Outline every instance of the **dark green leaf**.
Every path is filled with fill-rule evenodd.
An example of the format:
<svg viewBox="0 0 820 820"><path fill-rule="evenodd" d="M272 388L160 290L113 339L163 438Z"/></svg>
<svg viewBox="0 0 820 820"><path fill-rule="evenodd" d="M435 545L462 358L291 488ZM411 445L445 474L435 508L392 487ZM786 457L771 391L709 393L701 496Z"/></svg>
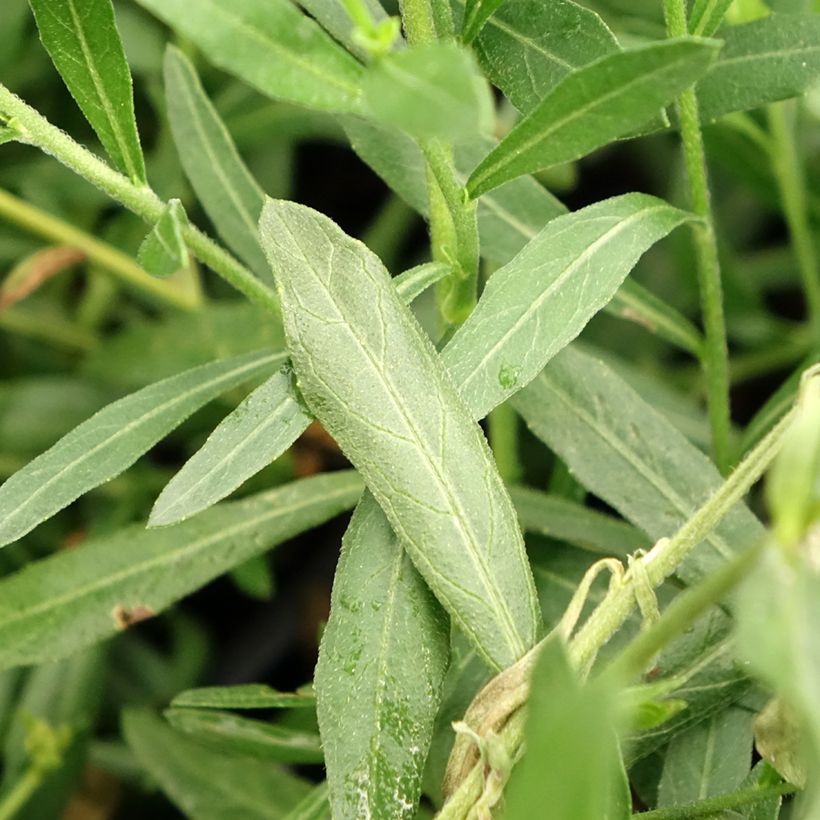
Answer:
<svg viewBox="0 0 820 820"><path fill-rule="evenodd" d="M75 550L65 551L31 565L0 582L0 667L29 664L63 656L118 632L137 621L152 616L238 564L352 507L361 493L362 483L353 473L339 472L295 482L241 501L212 508L191 521L172 527L146 531L141 525L130 526L114 534L93 539Z"/></svg>
<svg viewBox="0 0 820 820"><path fill-rule="evenodd" d="M145 168L135 119L131 76L117 29L111 0L29 0L36 19L42 41L64 81L116 166L138 184L145 182Z"/></svg>
<svg viewBox="0 0 820 820"><path fill-rule="evenodd" d="M223 751L234 751L265 759L288 763L321 763L323 758L318 734L304 732L269 722L242 717L229 712L205 709L171 708L163 713L172 726L195 739Z"/></svg>
<svg viewBox="0 0 820 820"><path fill-rule="evenodd" d="M615 53L577 70L558 83L546 96L473 171L466 187L474 198L513 178L561 163L577 159L645 124L708 70L720 47L719 42L690 38L678 38Z"/></svg>
<svg viewBox="0 0 820 820"><path fill-rule="evenodd" d="M16 540L83 494L119 474L190 415L210 400L230 389L268 372L284 359L282 355L261 351L193 369L145 388L109 405L66 435L49 450L35 459L5 482L0 489L0 545Z"/></svg>
<svg viewBox="0 0 820 820"><path fill-rule="evenodd" d="M188 220L180 200L171 199L159 219L141 245L138 252L138 262L146 271L158 277L165 278L189 265L189 253L183 237L183 230Z"/></svg>
<svg viewBox="0 0 820 820"><path fill-rule="evenodd" d="M321 110L342 112L355 110L359 104L359 83L362 67L324 32L318 25L287 0L243 0L237 3L224 3L217 0L136 0L144 7L199 47L215 65L234 74L267 95Z"/></svg>
<svg viewBox="0 0 820 820"><path fill-rule="evenodd" d="M240 157L231 137L202 87L194 67L181 51L169 45L164 58L164 75L168 116L180 160L187 176L206 212L227 244L263 279L270 279L271 273L259 243L257 225L265 196Z"/></svg>
<svg viewBox="0 0 820 820"><path fill-rule="evenodd" d="M462 41L467 44L472 42L478 34L486 22L505 0L466 0L464 14L461 37Z"/></svg>
<svg viewBox="0 0 820 820"><path fill-rule="evenodd" d="M319 719L334 817L413 817L419 794L421 775L431 737L449 652L449 632L443 612L414 567L372 495L365 494L344 537L342 555L336 572L331 607L331 616L323 636L315 678Z"/></svg>

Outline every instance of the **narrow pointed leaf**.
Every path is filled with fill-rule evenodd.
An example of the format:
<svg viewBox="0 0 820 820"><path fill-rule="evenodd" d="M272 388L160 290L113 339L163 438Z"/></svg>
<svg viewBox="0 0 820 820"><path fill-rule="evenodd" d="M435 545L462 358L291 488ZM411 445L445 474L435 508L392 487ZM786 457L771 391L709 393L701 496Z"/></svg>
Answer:
<svg viewBox="0 0 820 820"><path fill-rule="evenodd" d="M474 198L513 178L561 163L581 158L596 149L642 126L706 72L719 51L719 42L680 37L606 56L568 75L530 112L474 170L468 182L468 190Z"/></svg>
<svg viewBox="0 0 820 820"><path fill-rule="evenodd" d="M487 21L473 45L481 65L488 77L521 112L529 113L561 79L571 72L604 56L620 50L617 40L601 18L592 11L567 0L505 0ZM485 0L481 7L497 5L493 0ZM464 0L456 0L456 6L465 6Z"/></svg>
<svg viewBox="0 0 820 820"><path fill-rule="evenodd" d="M149 273L161 278L167 277L187 266L189 262L189 253L183 237L183 229L188 220L180 200L171 199L156 224L140 246L137 258L140 265Z"/></svg>
<svg viewBox="0 0 820 820"><path fill-rule="evenodd" d="M467 44L471 43L479 33L486 22L493 14L506 0L466 0L464 12L464 18L461 36L462 41Z"/></svg>
<svg viewBox="0 0 820 820"><path fill-rule="evenodd" d="M148 525L172 524L185 519L221 500L285 452L304 431L313 419L295 385L290 365L284 363L280 370L253 392L213 430L205 443L165 487L155 503ZM399 296L408 302L448 272L450 268L437 262L408 271L392 280Z"/></svg>
<svg viewBox="0 0 820 820"><path fill-rule="evenodd" d="M449 652L449 630L445 615L410 560L373 497L368 492L358 507L343 540L342 554L334 583L330 618L322 640L315 681L318 697L318 712L334 817L413 817L421 785L421 773L429 746Z"/></svg>
<svg viewBox="0 0 820 820"><path fill-rule="evenodd" d="M131 76L117 29L111 0L29 0L44 45L64 81L116 166L136 183L145 183L145 168L135 119Z"/></svg>
<svg viewBox="0 0 820 820"><path fill-rule="evenodd" d="M215 507L188 523L150 531L137 524L32 564L0 582L0 668L35 663L67 655L80 648L116 634L131 623L152 616L243 561L321 523L353 506L361 493L361 481L348 471L306 479L239 501Z"/></svg>
<svg viewBox="0 0 820 820"><path fill-rule="evenodd" d="M646 532L653 540L673 535L723 482L720 475L710 460L601 361L570 346L557 356L529 386L512 400L532 432L560 455L580 482ZM691 583L738 550L757 541L765 530L748 509L739 503L679 567L678 576Z"/></svg>
<svg viewBox="0 0 820 820"><path fill-rule="evenodd" d="M480 418L531 381L540 372L548 360L579 334L588 321L610 300L645 250L692 216L656 198L640 194L626 194L552 220L512 261L492 275L475 310L454 336L442 357L475 417Z"/></svg>
<svg viewBox="0 0 820 820"><path fill-rule="evenodd" d="M417 138L465 139L492 130L493 104L488 85L480 73L471 54L454 43L436 43L392 52L370 65L362 79L363 102L370 115L387 125L395 127Z"/></svg>
<svg viewBox="0 0 820 820"><path fill-rule="evenodd" d="M325 781L318 785L290 812L284 818L284 820L326 820L330 815L330 807L328 789L328 783Z"/></svg>
<svg viewBox="0 0 820 820"><path fill-rule="evenodd" d="M305 732L265 721L242 717L229 712L207 709L170 708L163 714L172 726L195 739L223 750L238 752L260 758L287 763L322 763L323 755L318 734Z"/></svg>
<svg viewBox="0 0 820 820"><path fill-rule="evenodd" d="M310 785L268 762L245 755L209 748L173 729L164 721L151 713L129 710L123 716L123 732L127 742L141 764L173 802L192 820L276 820L297 806L310 792Z"/></svg>
<svg viewBox="0 0 820 820"><path fill-rule="evenodd" d="M264 94L320 110L343 112L355 110L358 106L359 84L362 66L315 23L288 0L239 0L230 4L217 0L136 0L144 7L180 34L192 40L214 64L244 80Z"/></svg>
<svg viewBox="0 0 820 820"><path fill-rule="evenodd" d="M168 117L179 157L186 175L203 207L226 243L263 279L270 279L271 274L258 239L257 223L264 199L264 194L241 159L230 135L202 87L194 67L185 55L173 46L168 46L164 60L164 77Z"/></svg>
<svg viewBox="0 0 820 820"><path fill-rule="evenodd" d="M268 709L291 708L315 708L315 697L309 694L280 692L262 684L240 684L231 686L203 687L184 691L174 697L171 707L226 709Z"/></svg>
<svg viewBox="0 0 820 820"><path fill-rule="evenodd" d="M107 406L61 439L55 445L12 476L0 488L0 546L14 541L88 491L121 473L195 411L212 399L230 389L268 372L284 359L283 355L261 351L202 366L149 386Z"/></svg>
<svg viewBox="0 0 820 820"><path fill-rule="evenodd" d="M708 123L728 113L756 108L769 103L803 94L820 79L820 15L816 14L774 14L747 24L725 28L720 34L725 44L718 59L709 72L697 85L701 118Z"/></svg>
<svg viewBox="0 0 820 820"><path fill-rule="evenodd" d="M493 464L485 440L456 393L434 349L397 296L381 263L367 248L344 235L336 225L315 211L292 203L268 201L260 225L263 243L272 265L280 272L277 279L293 364L306 401L360 471L425 579L459 624L493 665L502 669L522 655L535 640L539 621L533 586L512 505ZM380 465L391 464L389 475Z"/></svg>
<svg viewBox="0 0 820 820"><path fill-rule="evenodd" d="M732 4L733 0L694 0L689 18L689 30L693 35L709 37L717 31L720 26L727 11Z"/></svg>

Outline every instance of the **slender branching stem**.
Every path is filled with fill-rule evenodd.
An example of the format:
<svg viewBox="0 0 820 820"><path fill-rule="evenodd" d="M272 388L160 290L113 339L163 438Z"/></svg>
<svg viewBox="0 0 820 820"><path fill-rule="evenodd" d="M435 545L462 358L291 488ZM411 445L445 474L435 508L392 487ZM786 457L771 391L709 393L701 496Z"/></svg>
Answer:
<svg viewBox="0 0 820 820"><path fill-rule="evenodd" d="M705 339L702 361L705 379L714 458L722 474L728 471L730 459L730 425L728 353L724 315L720 265L711 205L705 156L697 99L694 87L681 94L677 105L684 156L689 186L690 207L702 220L693 226L696 262ZM685 0L664 0L667 30L669 37L685 36L688 32Z"/></svg>
<svg viewBox="0 0 820 820"><path fill-rule="evenodd" d="M779 190L784 212L805 294L814 350L820 353L820 268L809 221L804 175L798 155L794 124L794 103L790 101L773 104L768 107L768 117L771 134L771 162Z"/></svg>
<svg viewBox="0 0 820 820"><path fill-rule="evenodd" d="M154 224L164 212L165 204L149 186L138 186L77 143L4 86L0 84L0 115L15 132L17 140L35 147L50 155L150 224ZM194 255L252 301L272 312L278 312L278 303L273 291L257 278L229 253L201 231L190 224L183 228L184 239Z"/></svg>

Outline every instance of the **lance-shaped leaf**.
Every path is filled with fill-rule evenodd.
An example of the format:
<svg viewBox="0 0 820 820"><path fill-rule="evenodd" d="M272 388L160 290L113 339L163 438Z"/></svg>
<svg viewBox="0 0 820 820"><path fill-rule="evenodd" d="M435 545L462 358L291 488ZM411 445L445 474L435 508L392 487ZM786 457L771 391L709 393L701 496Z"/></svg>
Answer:
<svg viewBox="0 0 820 820"><path fill-rule="evenodd" d="M293 364L304 399L364 477L420 572L446 608L494 667L504 668L521 656L536 640L539 619L533 584L513 508L482 435L453 386L434 348L398 297L382 264L366 247L345 235L330 219L295 203L268 201L260 223L262 241L277 277Z"/></svg>
<svg viewBox="0 0 820 820"><path fill-rule="evenodd" d="M306 732L269 722L243 717L224 711L204 709L170 708L163 713L171 725L193 738L221 749L243 753L266 759L289 763L322 763L323 757L319 735L314 732Z"/></svg>
<svg viewBox="0 0 820 820"><path fill-rule="evenodd" d="M286 451L304 431L313 419L295 385L289 364L284 364L279 372L254 391L214 429L204 444L165 487L155 503L148 525L170 524L183 520L220 501ZM449 267L439 263L431 263L408 270L393 280L398 294L407 303L449 272Z"/></svg>
<svg viewBox="0 0 820 820"><path fill-rule="evenodd" d="M417 138L465 139L491 130L493 118L493 104L488 85L480 73L470 52L452 43L434 43L389 53L369 66L362 80L362 91L365 105L370 115L389 126L396 127Z"/></svg>
<svg viewBox="0 0 820 820"><path fill-rule="evenodd" d="M571 72L604 56L621 50L613 34L597 14L569 0L506 0L488 20L473 44L480 63L488 77L521 112L529 113L563 77ZM482 8L491 5L490 0L483 0ZM464 0L456 0L456 7L465 5Z"/></svg>
<svg viewBox="0 0 820 820"><path fill-rule="evenodd" d="M270 279L271 274L258 239L257 224L265 196L240 157L230 135L202 87L194 67L185 55L173 46L169 46L164 57L164 78L168 116L177 152L186 175L203 207L224 240L261 278Z"/></svg>
<svg viewBox="0 0 820 820"><path fill-rule="evenodd" d="M357 476L347 471L302 480L243 500L214 507L192 521L168 528L147 531L139 524L31 564L0 582L0 667L32 664L66 655L119 632L128 625L155 614L245 560L354 506L363 486Z"/></svg>
<svg viewBox="0 0 820 820"><path fill-rule="evenodd" d="M231 686L202 687L184 691L175 696L171 704L172 707L227 709L246 709L315 708L315 697L307 693L280 692L262 684L239 684Z"/></svg>
<svg viewBox="0 0 820 820"><path fill-rule="evenodd" d="M690 38L677 38L606 56L568 75L528 114L474 170L466 186L474 198L513 178L561 163L577 159L643 125L706 72L719 51L720 42Z"/></svg>
<svg viewBox="0 0 820 820"><path fill-rule="evenodd" d="M505 0L466 0L462 29L461 38L464 43L471 43L480 31L486 22Z"/></svg>
<svg viewBox="0 0 820 820"><path fill-rule="evenodd" d="M708 73L697 85L701 118L708 123L730 112L752 109L771 102L801 95L820 79L820 14L777 14L746 24L727 28L720 33L725 43L719 58Z"/></svg>
<svg viewBox="0 0 820 820"><path fill-rule="evenodd" d="M512 261L492 275L475 310L457 332L444 352L444 360L471 412L479 419L531 381L554 355L578 335L593 315L608 303L643 253L652 245L692 216L654 197L635 193L607 200L551 221Z"/></svg>
<svg viewBox="0 0 820 820"><path fill-rule="evenodd" d="M673 535L722 484L721 476L710 460L603 362L571 346L555 357L536 379L512 401L532 431L563 459L580 482L655 539ZM756 542L765 533L761 524L741 503L731 510L680 567L677 574L687 582L695 581L737 550Z"/></svg>
<svg viewBox="0 0 820 820"><path fill-rule="evenodd" d="M117 29L111 0L29 0L44 45L72 95L97 134L115 165L136 183L145 183L145 167L135 120L131 76Z"/></svg>
<svg viewBox="0 0 820 820"><path fill-rule="evenodd" d="M88 491L121 473L149 449L200 407L222 393L267 372L283 361L284 355L261 351L198 367L149 386L107 406L58 441L55 445L12 476L0 488L0 546L14 541Z"/></svg>
<svg viewBox="0 0 820 820"><path fill-rule="evenodd" d="M227 3L216 0L137 0L137 2L182 35L193 41L214 64L244 80L264 94L319 110L348 112L357 109L362 66L313 21L287 0L243 0Z"/></svg>
<svg viewBox="0 0 820 820"><path fill-rule="evenodd" d="M310 785L269 762L233 752L209 748L168 726L167 722L148 712L129 710L123 716L123 733L129 746L145 769L175 804L192 820L276 820L294 808L311 792Z"/></svg>
<svg viewBox="0 0 820 820"><path fill-rule="evenodd" d="M179 199L171 199L164 209L159 219L141 245L138 252L138 262L148 272L158 277L165 278L187 266L189 262L189 253L183 237L183 229L187 222L187 217Z"/></svg>
<svg viewBox="0 0 820 820"><path fill-rule="evenodd" d="M284 818L284 820L326 820L330 815L330 809L328 789L328 783L325 781L318 785L290 812Z"/></svg>
<svg viewBox="0 0 820 820"><path fill-rule="evenodd" d="M708 37L715 33L720 26L725 15L734 0L694 0L689 17L689 31L694 35Z"/></svg>
<svg viewBox="0 0 820 820"><path fill-rule="evenodd" d="M431 738L449 653L449 630L445 615L413 565L373 496L367 492L356 510L344 538L331 601L331 616L324 633L315 678L318 700L318 715L335 818L371 817L412 818L421 786L421 774Z"/></svg>

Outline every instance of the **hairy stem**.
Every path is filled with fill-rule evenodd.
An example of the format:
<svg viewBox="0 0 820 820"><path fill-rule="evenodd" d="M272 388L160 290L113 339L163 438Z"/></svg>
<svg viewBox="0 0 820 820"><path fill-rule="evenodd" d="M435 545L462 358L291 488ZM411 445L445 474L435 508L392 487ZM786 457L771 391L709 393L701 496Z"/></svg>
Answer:
<svg viewBox="0 0 820 820"><path fill-rule="evenodd" d="M140 268L131 257L112 246L5 191L0 188L0 217L32 233L54 242L75 248L83 252L87 258L124 285L149 296L159 302L187 310L195 310L200 304L200 300L170 283L153 277Z"/></svg>
<svg viewBox="0 0 820 820"><path fill-rule="evenodd" d="M804 289L812 335L814 350L820 352L820 268L809 222L807 201L803 170L800 166L796 142L793 118L794 108L792 103L782 102L768 106L768 118L772 138L771 151L772 166L779 190L785 216Z"/></svg>
<svg viewBox="0 0 820 820"><path fill-rule="evenodd" d="M14 132L16 140L36 147L50 155L150 224L156 223L164 211L165 203L148 186L138 186L77 143L4 86L0 84L0 115ZM187 224L183 229L183 238L193 254L253 302L272 312L278 312L278 303L272 290L259 280L229 253L197 228Z"/></svg>
<svg viewBox="0 0 820 820"><path fill-rule="evenodd" d="M702 219L701 223L693 226L697 271L705 337L702 362L704 371L711 429L713 454L720 471L725 474L728 470L730 459L730 424L728 358L719 257L710 198L704 148L695 88L690 88L681 95L677 104L683 150L689 185L690 207ZM664 0L667 32L671 38L688 34L685 0Z"/></svg>

